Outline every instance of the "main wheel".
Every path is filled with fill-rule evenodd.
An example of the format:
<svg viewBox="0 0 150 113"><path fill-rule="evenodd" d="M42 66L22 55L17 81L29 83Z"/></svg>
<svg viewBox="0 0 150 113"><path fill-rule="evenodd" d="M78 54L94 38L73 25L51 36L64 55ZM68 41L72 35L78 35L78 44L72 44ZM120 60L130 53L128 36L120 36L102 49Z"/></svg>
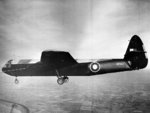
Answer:
<svg viewBox="0 0 150 113"><path fill-rule="evenodd" d="M61 85L65 82L65 79L61 78L58 78L57 81L58 84Z"/></svg>

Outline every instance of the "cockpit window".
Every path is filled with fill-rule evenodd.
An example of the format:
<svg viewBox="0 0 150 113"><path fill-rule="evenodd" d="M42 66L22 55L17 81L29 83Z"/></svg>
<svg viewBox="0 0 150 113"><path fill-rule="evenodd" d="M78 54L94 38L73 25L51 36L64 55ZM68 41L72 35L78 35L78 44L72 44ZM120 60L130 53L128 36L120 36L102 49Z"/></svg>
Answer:
<svg viewBox="0 0 150 113"><path fill-rule="evenodd" d="M4 67L9 68L11 68L12 62L14 60L9 60L5 65Z"/></svg>

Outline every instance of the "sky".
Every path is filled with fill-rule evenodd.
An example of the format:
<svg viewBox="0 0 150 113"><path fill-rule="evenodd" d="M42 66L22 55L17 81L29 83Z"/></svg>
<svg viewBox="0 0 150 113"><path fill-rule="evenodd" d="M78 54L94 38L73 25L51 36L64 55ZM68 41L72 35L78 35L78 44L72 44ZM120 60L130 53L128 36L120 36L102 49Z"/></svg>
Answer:
<svg viewBox="0 0 150 113"><path fill-rule="evenodd" d="M127 48L130 38L135 34L140 36L145 46L149 60L150 58L150 0L0 0L0 68L10 59L40 59L41 53L44 50L56 50L69 51L73 57L78 59L113 58L123 58ZM78 97L78 94L83 94L86 101L88 96L91 101L90 95L97 94L96 96L103 94L107 96L107 91L127 93L126 87L130 87L132 93L140 88L147 92L149 88L149 76L150 63L148 66L145 70L129 72L110 74L113 76L106 76L80 77L82 78L74 77L70 77L69 85L62 85L65 87L59 87L56 82L58 78L54 77L49 78L45 77L19 77L20 84L18 85L14 84L14 78L3 73L0 77L0 93L1 98L14 100L15 99L23 104L27 102L26 106L30 105L37 111L35 108L51 109L50 104L42 104L43 100L38 104L36 103L43 95L44 99L57 100L60 104L59 95L66 95L66 93L72 91L71 93L67 93L69 99L72 100L72 94ZM27 96L23 91L30 92ZM71 104L66 104L67 100L64 104L70 107ZM27 100L22 98L22 96L27 97ZM96 97L96 101L102 98ZM115 88L118 83L119 89ZM34 106L39 104L41 107ZM19 96L21 91L23 95ZM53 94L51 98L49 94ZM73 99L77 102L79 100ZM78 93L76 95L74 91ZM66 96L62 96L63 99Z"/></svg>
<svg viewBox="0 0 150 113"><path fill-rule="evenodd" d="M9 59L16 59L27 58L40 59L41 52L44 50L61 50L70 52L74 58L84 59L91 58L89 59L98 58L123 58L129 42L130 38L135 34L139 35L143 41L146 49L148 58L150 58L150 21L149 23L150 17L150 0L1 0L0 3L0 60L1 66L6 63ZM147 67L150 68L150 66Z"/></svg>

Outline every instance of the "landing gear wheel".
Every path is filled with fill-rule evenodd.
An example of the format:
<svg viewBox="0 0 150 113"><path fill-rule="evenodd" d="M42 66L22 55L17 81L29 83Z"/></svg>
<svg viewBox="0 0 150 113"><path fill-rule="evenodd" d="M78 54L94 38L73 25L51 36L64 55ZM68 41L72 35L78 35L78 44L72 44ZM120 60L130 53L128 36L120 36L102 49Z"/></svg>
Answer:
<svg viewBox="0 0 150 113"><path fill-rule="evenodd" d="M57 81L58 84L60 85L64 84L65 80L66 79L60 78L58 78Z"/></svg>
<svg viewBox="0 0 150 113"><path fill-rule="evenodd" d="M68 82L69 80L70 79L66 76L61 76L58 70L56 70L56 74L58 79L57 78L57 82L60 86L61 85Z"/></svg>
<svg viewBox="0 0 150 113"><path fill-rule="evenodd" d="M15 84L19 84L19 81L16 77L15 82Z"/></svg>

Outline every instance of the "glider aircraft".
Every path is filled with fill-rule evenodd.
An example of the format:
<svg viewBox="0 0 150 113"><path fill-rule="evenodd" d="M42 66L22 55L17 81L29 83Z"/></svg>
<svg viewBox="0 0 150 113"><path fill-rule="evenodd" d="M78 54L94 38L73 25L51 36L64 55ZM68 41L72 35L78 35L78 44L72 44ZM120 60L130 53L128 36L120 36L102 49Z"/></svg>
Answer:
<svg viewBox="0 0 150 113"><path fill-rule="evenodd" d="M17 77L24 76L57 76L57 82L60 86L61 85L65 83L69 80L68 76L87 76L103 74L108 73L137 70L142 69L146 67L148 63L148 59L145 54L146 52L143 47L143 43L139 36L135 35L133 35L129 43L128 47L124 56L124 58L120 59L106 59L104 60L98 59L94 61L90 62L82 62L80 63L69 54L71 53L64 51L44 51L42 52L40 61L31 64L29 59L24 60L20 60L18 63L14 64L13 65L12 60L9 60L2 69L3 72L9 75L14 76L16 77L15 81L16 85L19 82L17 78Z"/></svg>

